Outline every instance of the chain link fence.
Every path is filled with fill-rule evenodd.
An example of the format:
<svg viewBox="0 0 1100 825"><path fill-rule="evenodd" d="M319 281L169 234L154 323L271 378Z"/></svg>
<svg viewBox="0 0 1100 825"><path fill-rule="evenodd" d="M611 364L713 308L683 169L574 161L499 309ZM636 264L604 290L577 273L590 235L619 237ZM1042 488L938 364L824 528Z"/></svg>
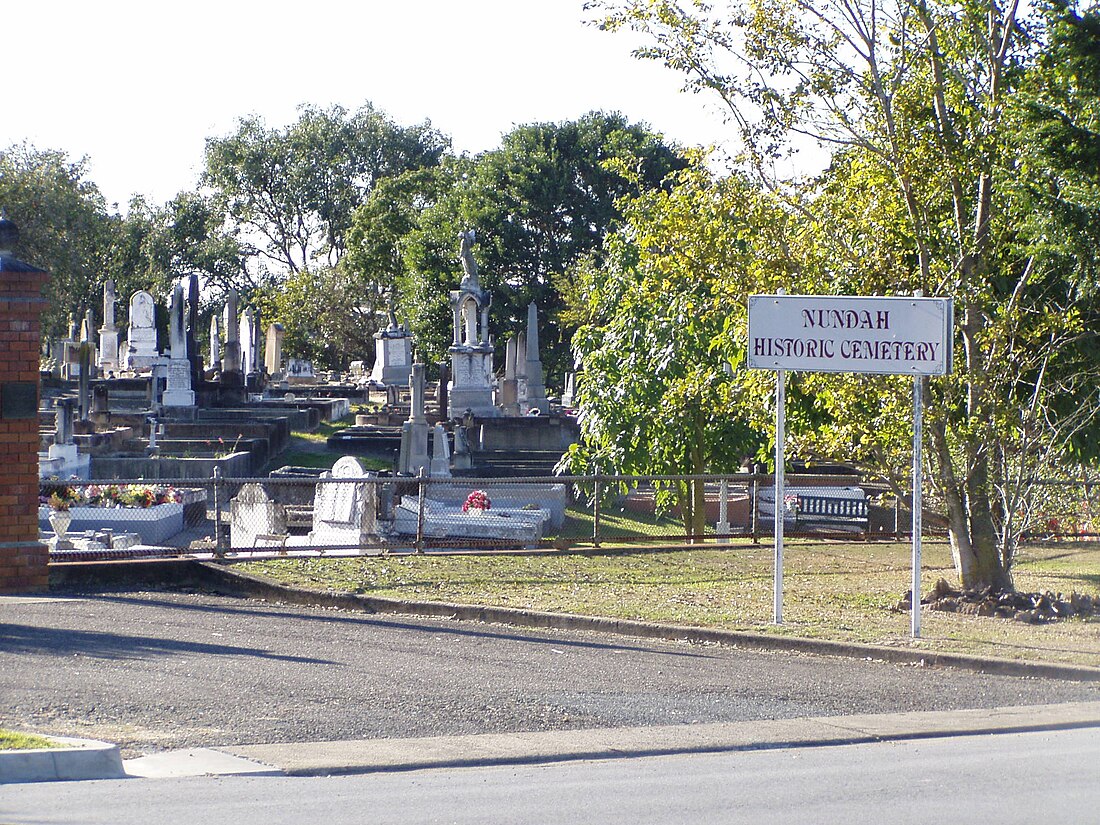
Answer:
<svg viewBox="0 0 1100 825"><path fill-rule="evenodd" d="M39 500L39 527L55 561L179 555L242 556L293 554L561 550L616 546L683 547L739 541L767 541L773 529L776 507L773 476L756 474L720 476L610 476L499 478L402 478L358 474L354 477L284 476L153 483L141 480L42 482ZM780 503L786 536L844 540L907 539L912 517L905 501L893 495L885 484L853 475L787 474L784 500ZM1030 540L1096 538L1100 505L1100 484L1061 481L1040 483L1032 506ZM923 519L925 536L946 535L946 522L931 508Z"/></svg>

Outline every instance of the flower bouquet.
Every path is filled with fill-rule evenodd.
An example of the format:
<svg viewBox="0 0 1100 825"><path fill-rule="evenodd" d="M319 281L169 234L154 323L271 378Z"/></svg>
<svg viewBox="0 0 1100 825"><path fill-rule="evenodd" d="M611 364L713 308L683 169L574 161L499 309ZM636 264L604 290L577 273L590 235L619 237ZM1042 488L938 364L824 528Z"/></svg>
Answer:
<svg viewBox="0 0 1100 825"><path fill-rule="evenodd" d="M462 507L462 512L469 514L480 514L490 509L491 505L491 501L485 492L480 490L475 490L469 494Z"/></svg>

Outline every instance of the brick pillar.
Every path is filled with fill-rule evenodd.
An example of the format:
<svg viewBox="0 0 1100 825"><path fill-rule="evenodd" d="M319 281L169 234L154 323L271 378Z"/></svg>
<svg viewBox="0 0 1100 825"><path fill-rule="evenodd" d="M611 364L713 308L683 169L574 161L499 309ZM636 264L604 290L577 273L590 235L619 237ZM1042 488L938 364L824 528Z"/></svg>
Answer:
<svg viewBox="0 0 1100 825"><path fill-rule="evenodd" d="M0 215L0 466L3 470L0 474L0 593L33 592L48 589L48 548L38 540L38 432L39 358L41 343L40 316L46 305L41 292L49 277L47 273L14 258L10 252L18 235L15 225Z"/></svg>

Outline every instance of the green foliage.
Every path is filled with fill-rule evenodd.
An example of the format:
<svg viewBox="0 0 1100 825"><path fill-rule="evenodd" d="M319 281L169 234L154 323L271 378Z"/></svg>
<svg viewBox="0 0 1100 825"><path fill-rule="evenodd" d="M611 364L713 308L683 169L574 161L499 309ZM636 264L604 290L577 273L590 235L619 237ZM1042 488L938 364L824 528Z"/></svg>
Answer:
<svg viewBox="0 0 1100 825"><path fill-rule="evenodd" d="M0 729L0 751L11 750L52 749L68 747L62 743L50 738L33 734L22 733L5 729Z"/></svg>
<svg viewBox="0 0 1100 825"><path fill-rule="evenodd" d="M118 218L108 213L104 199L97 186L86 178L86 160L70 161L62 152L50 150L40 151L24 143L0 152L0 204L20 231L20 241L14 252L19 258L50 273L52 277L44 292L50 306L43 317L44 337L68 334L68 317L81 318L87 308L97 306L101 299L101 282L110 259L112 227Z"/></svg>
<svg viewBox="0 0 1100 825"><path fill-rule="evenodd" d="M603 6L605 28L635 28L648 38L640 54L683 72L689 88L718 93L743 141L745 165L761 186L784 195L791 220L783 241L796 264L790 286L799 291L830 294L868 294L914 290L954 297L958 326L954 375L932 383L925 400L935 492L949 520L957 567L965 584L1010 587L1012 558L1032 505L1035 477L1095 451L1100 363L1096 334L1097 284L1096 84L1100 34L1094 9L1080 13L1063 3L1052 3L1044 18L1016 19L1021 7L997 3L894 2L712 4L630 0ZM792 440L803 450L873 461L900 486L904 481L906 386L895 379L805 376L795 382L790 399ZM832 165L819 180L806 183L776 171L807 137L833 150ZM748 396L758 408L767 390L761 381Z"/></svg>
<svg viewBox="0 0 1100 825"><path fill-rule="evenodd" d="M345 252L345 237L354 212L380 180L405 171L437 164L448 143L426 123L411 127L399 127L368 102L353 114L338 106L325 110L303 105L298 121L283 129L267 127L258 117L241 119L236 134L208 140L203 185L212 191L217 209L231 226L259 283L267 276L304 271L322 265L334 266Z"/></svg>
<svg viewBox="0 0 1100 825"><path fill-rule="evenodd" d="M450 161L432 175L408 175L377 193L357 214L352 236L364 242L361 255L348 258L357 268L395 274L403 310L408 316L427 360L442 360L452 339L447 293L456 287L461 273L457 261L458 233L472 228L478 233L476 252L483 287L493 291L492 322L499 344L525 324L528 303L535 301L540 308L540 344L550 383L559 383L570 364L569 345L573 328L561 320L563 284L557 281L579 255L598 250L603 237L620 217L618 199L660 186L668 173L684 166L684 160L657 134L616 114L591 113L575 121L522 125L503 137L501 149Z"/></svg>
<svg viewBox="0 0 1100 825"><path fill-rule="evenodd" d="M260 310L265 322L281 322L286 328L285 351L329 368L345 368L350 361L373 356L372 336L393 279L364 245L365 236L352 234L353 265L345 261L354 212L390 178L431 169L440 162L448 141L427 123L409 127L396 126L386 115L368 103L352 114L337 105L326 110L304 105L297 121L286 128L269 128L257 117L242 119L235 135L207 141L204 185L212 191L208 209L232 231L222 248L235 250L246 278L235 277L237 288Z"/></svg>
<svg viewBox="0 0 1100 825"><path fill-rule="evenodd" d="M770 242L785 216L738 176L716 181L699 167L680 174L672 191L652 191L627 205L624 229L608 239L600 256L589 255L571 272L578 284L569 313L581 323L573 341L582 368L578 390L583 443L572 447L565 460L576 472L595 469L626 474L696 474L732 471L761 448L761 438L750 428L742 400L743 386L732 369L744 359L745 297L771 283L785 265ZM660 504L672 498L681 506L689 536L702 533L701 485L684 484L661 491Z"/></svg>

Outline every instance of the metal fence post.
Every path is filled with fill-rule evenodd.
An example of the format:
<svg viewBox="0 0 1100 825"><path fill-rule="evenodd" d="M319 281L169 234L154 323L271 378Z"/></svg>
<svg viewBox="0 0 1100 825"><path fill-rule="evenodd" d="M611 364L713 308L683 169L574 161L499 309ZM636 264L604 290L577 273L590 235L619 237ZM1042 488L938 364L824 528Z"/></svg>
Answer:
<svg viewBox="0 0 1100 825"><path fill-rule="evenodd" d="M213 482L212 486L213 494L214 517L215 555L219 557L223 556L225 552L223 533L221 523L222 476L220 467L214 466L212 477Z"/></svg>
<svg viewBox="0 0 1100 825"><path fill-rule="evenodd" d="M754 472L752 478L750 488L750 500L749 502L750 508L751 539L755 545L758 541L758 475Z"/></svg>
<svg viewBox="0 0 1100 825"><path fill-rule="evenodd" d="M594 547L600 547L600 501L601 497L600 480L597 467L597 475L593 476L594 484L593 511L593 537L592 541Z"/></svg>
<svg viewBox="0 0 1100 825"><path fill-rule="evenodd" d="M424 552L424 534L426 487L426 480L424 468L421 468L418 477L418 516L415 549L416 553L420 554Z"/></svg>

